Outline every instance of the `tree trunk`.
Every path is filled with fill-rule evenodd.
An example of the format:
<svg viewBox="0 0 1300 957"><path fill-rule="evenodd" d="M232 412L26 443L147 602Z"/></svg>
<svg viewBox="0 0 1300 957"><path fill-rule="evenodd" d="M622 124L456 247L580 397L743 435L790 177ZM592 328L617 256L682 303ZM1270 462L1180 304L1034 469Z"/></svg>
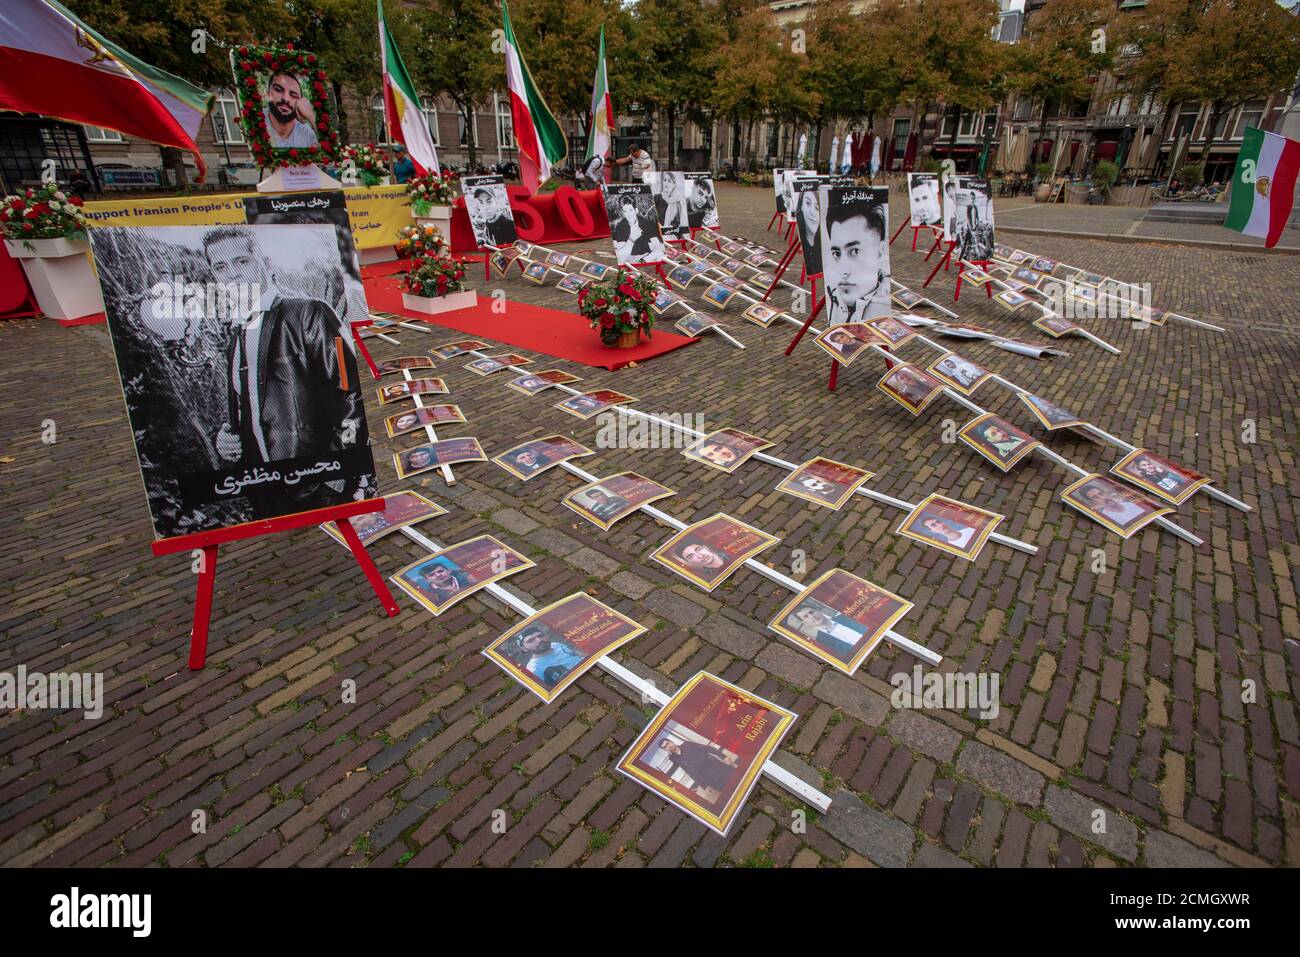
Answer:
<svg viewBox="0 0 1300 957"><path fill-rule="evenodd" d="M337 80L331 80L331 85L333 89L335 103L337 108L336 117L336 123L340 142L344 144L351 142L349 135L348 118L344 105L343 90L341 82Z"/></svg>
<svg viewBox="0 0 1300 957"><path fill-rule="evenodd" d="M819 118L815 130L814 143L812 153L812 169L817 172L820 162L822 136L824 123Z"/></svg>
<svg viewBox="0 0 1300 957"><path fill-rule="evenodd" d="M1223 114L1223 99L1213 101L1210 114L1207 120L1207 127L1205 143L1200 159L1203 171L1202 182L1205 182L1204 168L1208 162L1210 152L1214 143L1218 118Z"/></svg>
<svg viewBox="0 0 1300 957"><path fill-rule="evenodd" d="M472 105L468 109L466 104L457 102L465 125L466 135L467 164L471 174L475 166L477 154L475 129Z"/></svg>
<svg viewBox="0 0 1300 957"><path fill-rule="evenodd" d="M185 165L182 151L178 148L166 146L159 146L160 156L163 167L171 172L175 180L175 188L182 188L188 185L188 175Z"/></svg>
<svg viewBox="0 0 1300 957"><path fill-rule="evenodd" d="M1039 134L1037 140L1034 144L1030 154L1030 170L1032 170L1034 164L1038 162L1037 155L1039 149L1039 145L1046 137L1047 119L1048 101L1045 97L1040 119Z"/></svg>

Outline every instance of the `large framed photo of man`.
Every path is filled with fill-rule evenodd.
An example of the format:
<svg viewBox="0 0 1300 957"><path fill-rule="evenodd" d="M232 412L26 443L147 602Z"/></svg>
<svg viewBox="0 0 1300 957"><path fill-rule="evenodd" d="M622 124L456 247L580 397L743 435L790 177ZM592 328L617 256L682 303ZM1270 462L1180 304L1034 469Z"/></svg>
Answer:
<svg viewBox="0 0 1300 957"><path fill-rule="evenodd" d="M350 217L342 190L324 190L280 195L250 195L243 198L246 220L249 225L292 225L323 224L333 226L338 247L339 265L312 277L318 290L317 296L330 303L339 317L350 330L353 322L368 322L371 316L361 275L361 262L356 250Z"/></svg>
<svg viewBox="0 0 1300 957"><path fill-rule="evenodd" d="M567 398L558 403L554 407L584 420L589 419L598 413L617 405L635 402L636 398L611 390L594 390L594 391Z"/></svg>
<svg viewBox="0 0 1300 957"><path fill-rule="evenodd" d="M602 193L617 261L620 265L633 266L662 264L665 260L664 245L657 216L655 198L648 183L602 184Z"/></svg>
<svg viewBox="0 0 1300 957"><path fill-rule="evenodd" d="M998 525L1005 517L937 494L929 496L916 506L903 520L896 533L922 543L933 546L967 560L974 560Z"/></svg>
<svg viewBox="0 0 1300 957"><path fill-rule="evenodd" d="M919 415L943 391L943 384L918 367L909 363L900 363L885 373L877 383L877 388L903 406L913 415Z"/></svg>
<svg viewBox="0 0 1300 957"><path fill-rule="evenodd" d="M769 628L846 674L852 675L884 638L886 633L913 607L913 603L865 580L840 569L831 569L791 600L771 621Z"/></svg>
<svg viewBox="0 0 1300 957"><path fill-rule="evenodd" d="M585 519L603 530L607 530L616 522L651 502L674 495L675 491L634 472L624 472L581 487L571 492L561 500L564 505Z"/></svg>
<svg viewBox="0 0 1300 957"><path fill-rule="evenodd" d="M779 539L723 513L718 513L678 532L651 554L651 558L709 592L714 590L748 559L778 543Z"/></svg>
<svg viewBox="0 0 1300 957"><path fill-rule="evenodd" d="M107 319L156 536L166 538L333 506L377 495L378 490L352 337L318 280L322 273L340 268L340 252L332 225L101 227L89 232Z"/></svg>
<svg viewBox="0 0 1300 957"><path fill-rule="evenodd" d="M511 246L519 239L504 179L499 175L464 176L461 181L462 193L472 232L476 242L480 248L495 248Z"/></svg>
<svg viewBox="0 0 1300 957"><path fill-rule="evenodd" d="M509 675L548 704L596 663L602 657L647 631L645 627L583 592L577 592L540 610L504 633L481 652Z"/></svg>
<svg viewBox="0 0 1300 957"><path fill-rule="evenodd" d="M891 289L888 237L888 188L876 188L831 186L827 188L821 206L821 257L829 324L856 322L889 314Z"/></svg>
<svg viewBox="0 0 1300 957"><path fill-rule="evenodd" d="M721 229L717 206L716 191L711 175L706 172L689 172L684 174L686 182L687 205L689 226L693 229L703 228L716 230Z"/></svg>
<svg viewBox="0 0 1300 957"><path fill-rule="evenodd" d="M926 369L931 375L964 395L970 396L984 381L992 376L991 372L977 363L954 352L949 352L937 357Z"/></svg>
<svg viewBox="0 0 1300 957"><path fill-rule="evenodd" d="M688 680L642 731L617 764L618 770L724 837L756 783L763 767L797 718L796 714L711 674L701 672Z"/></svg>
<svg viewBox="0 0 1300 957"><path fill-rule="evenodd" d="M994 239L993 206L990 186L987 180L978 177L958 176L955 194L955 232L949 239L955 239L957 256L961 260L980 262L991 260L993 251Z"/></svg>
<svg viewBox="0 0 1300 957"><path fill-rule="evenodd" d="M253 159L262 168L276 167L286 160L291 165L326 164L335 160L338 143L334 128L330 81L312 52L264 47L241 46L231 50L231 59L244 134Z"/></svg>
<svg viewBox="0 0 1300 957"><path fill-rule="evenodd" d="M409 564L390 577L394 583L437 617L464 598L494 582L535 565L533 561L490 535L484 535L446 547Z"/></svg>
<svg viewBox="0 0 1300 957"><path fill-rule="evenodd" d="M1084 420L1068 410L1042 397L1026 392L1018 392L1017 397L1023 402L1038 421L1047 429L1053 431L1064 428L1074 428L1087 424Z"/></svg>
<svg viewBox="0 0 1300 957"><path fill-rule="evenodd" d="M1123 538L1127 539L1149 523L1173 510L1141 495L1121 483L1101 474L1090 474L1079 479L1061 492L1061 500Z"/></svg>
<svg viewBox="0 0 1300 957"><path fill-rule="evenodd" d="M939 175L935 173L908 173L909 213L912 225L919 227L928 226L941 228L943 221L940 199L940 190Z"/></svg>

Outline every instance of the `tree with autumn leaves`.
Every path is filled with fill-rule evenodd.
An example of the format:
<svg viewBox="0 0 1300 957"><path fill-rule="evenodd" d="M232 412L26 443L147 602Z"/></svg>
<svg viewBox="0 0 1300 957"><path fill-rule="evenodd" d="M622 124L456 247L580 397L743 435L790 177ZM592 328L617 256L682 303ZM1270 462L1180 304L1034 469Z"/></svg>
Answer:
<svg viewBox="0 0 1300 957"><path fill-rule="evenodd" d="M608 71L616 108L635 100L663 122L671 163L676 128L685 120L729 122L735 142L750 144L754 126L766 117L819 129L843 119L867 119L910 105L916 118L933 105L953 115L987 110L1012 91L1033 98L1040 106L1040 130L1050 103L1087 97L1099 73L1113 65L1124 92L1157 95L1171 110L1179 103L1205 101L1211 112L1207 155L1218 119L1244 103L1289 87L1300 70L1300 20L1273 0L1151 0L1142 10L1117 12L1111 0L1052 0L1030 13L1026 34L1018 44L999 44L991 37L998 17L996 0L879 0L857 13L847 0L818 0L805 21L779 28L766 0L641 0L631 7L617 0L515 0L511 11L536 81L556 114L586 118L599 26L606 25ZM314 51L329 75L341 109L344 86L365 93L379 87L378 45L373 0L194 0L178 6L143 0L74 0L77 15L163 69L211 89L230 85L228 49L248 42ZM505 85L501 50L492 42L501 20L498 0L422 0L417 5L396 4L388 21L419 88L450 97L466 123ZM355 138L357 119L339 110L342 139ZM1107 30L1101 49L1093 42L1098 28Z"/></svg>

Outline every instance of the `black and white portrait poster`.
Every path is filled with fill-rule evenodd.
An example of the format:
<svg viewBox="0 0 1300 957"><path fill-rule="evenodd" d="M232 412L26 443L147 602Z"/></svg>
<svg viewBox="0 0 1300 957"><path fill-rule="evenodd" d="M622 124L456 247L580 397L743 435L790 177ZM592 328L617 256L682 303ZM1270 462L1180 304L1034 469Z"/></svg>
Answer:
<svg viewBox="0 0 1300 957"><path fill-rule="evenodd" d="M654 196L650 185L643 183L618 183L601 186L617 260L620 265L633 266L658 264L664 262L664 243L660 233Z"/></svg>
<svg viewBox="0 0 1300 957"><path fill-rule="evenodd" d="M350 322L368 321L370 314L361 277L360 261L355 248L351 224L342 190L316 192L247 196L243 199L247 224L253 225L292 225L325 224L334 227L339 255L339 265L321 277L326 287L323 297L333 306L336 313L344 322L345 329L350 332Z"/></svg>
<svg viewBox="0 0 1300 957"><path fill-rule="evenodd" d="M716 192L711 175L706 172L685 173L689 224L692 229L706 228L716 230L721 228L717 207Z"/></svg>
<svg viewBox="0 0 1300 957"><path fill-rule="evenodd" d="M793 181L792 186L794 204L793 211L807 278L814 278L823 276L822 256L820 200L821 182L815 178L801 177Z"/></svg>
<svg viewBox="0 0 1300 957"><path fill-rule="evenodd" d="M378 491L357 366L347 329L334 308L324 276L343 269L334 225L103 227L92 232L91 243L156 537L172 537L336 505L376 495Z"/></svg>
<svg viewBox="0 0 1300 957"><path fill-rule="evenodd" d="M990 187L986 179L958 176L955 194L955 222L953 235L945 238L955 239L958 258L969 261L986 261L992 258L994 239L993 208Z"/></svg>
<svg viewBox="0 0 1300 957"><path fill-rule="evenodd" d="M785 168L776 168L772 170L774 192L777 212L784 214L788 211L785 204L784 187L784 178L786 173L790 171Z"/></svg>
<svg viewBox="0 0 1300 957"><path fill-rule="evenodd" d="M475 240L480 247L503 247L514 243L518 237L503 177L499 175L465 176L461 181L466 208Z"/></svg>
<svg viewBox="0 0 1300 957"><path fill-rule="evenodd" d="M891 289L888 237L888 189L884 187L831 186L826 188L821 205L821 256L829 323L859 322L889 314Z"/></svg>
<svg viewBox="0 0 1300 957"><path fill-rule="evenodd" d="M912 226L942 226L943 218L940 203L940 186L938 173L908 173L909 202L909 209Z"/></svg>
<svg viewBox="0 0 1300 957"><path fill-rule="evenodd" d="M668 171L655 174L650 178L654 198L657 220L660 226L662 235L670 237L689 236L690 225L685 176L683 172Z"/></svg>

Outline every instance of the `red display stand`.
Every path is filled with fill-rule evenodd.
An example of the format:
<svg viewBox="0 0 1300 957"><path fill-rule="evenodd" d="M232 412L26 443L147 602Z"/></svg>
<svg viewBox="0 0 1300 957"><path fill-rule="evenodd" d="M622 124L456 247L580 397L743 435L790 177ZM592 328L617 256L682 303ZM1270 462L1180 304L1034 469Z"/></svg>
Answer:
<svg viewBox="0 0 1300 957"><path fill-rule="evenodd" d="M3 243L0 243L0 318L16 318L36 316L39 312L25 275L18 260L12 257Z"/></svg>
<svg viewBox="0 0 1300 957"><path fill-rule="evenodd" d="M352 321L350 324L354 342L357 351L366 362L374 378L380 378L379 372L360 334L360 330L374 324L372 319Z"/></svg>
<svg viewBox="0 0 1300 957"><path fill-rule="evenodd" d="M957 245L957 240L947 241L947 248L941 258L926 279L922 284L923 288L927 287L941 268L947 270L953 253ZM928 260L940 243L943 242L941 234L936 240L935 245L927 255L926 259Z"/></svg>
<svg viewBox="0 0 1300 957"><path fill-rule="evenodd" d="M334 521L388 615L395 616L400 611L391 593L349 520L353 516L381 511L385 508L384 498L371 499L218 529L159 540L152 544L152 552L158 556L201 549L202 554L195 604L188 665L192 671L204 668L219 545Z"/></svg>
<svg viewBox="0 0 1300 957"><path fill-rule="evenodd" d="M564 186L550 193L531 193L523 186L508 186L507 191L519 238L531 242L547 245L608 237L610 232L601 190L580 191L571 186ZM474 239L463 197L458 197L452 205L450 232L452 253L478 252L480 248Z"/></svg>

